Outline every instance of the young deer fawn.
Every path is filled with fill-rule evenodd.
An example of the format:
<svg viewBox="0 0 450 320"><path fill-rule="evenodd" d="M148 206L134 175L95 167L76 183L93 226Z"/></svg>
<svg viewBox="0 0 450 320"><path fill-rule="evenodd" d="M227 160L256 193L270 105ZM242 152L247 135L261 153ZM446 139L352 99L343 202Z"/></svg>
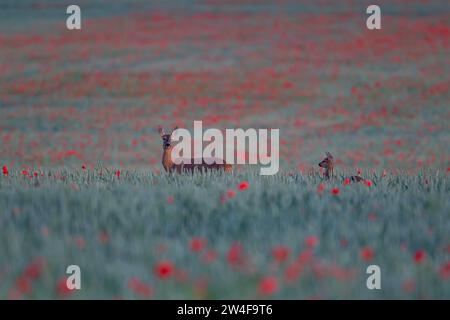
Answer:
<svg viewBox="0 0 450 320"><path fill-rule="evenodd" d="M226 172L232 172L232 164L226 164L224 160L216 158L212 159L209 159L211 164L207 163L203 157L200 164L195 164L194 159L195 158L191 158L190 161L184 161L185 163L178 164L174 163L171 155L173 147L172 144L172 133L179 127L175 127L170 133L166 134L163 129L159 126L159 133L163 141L163 150L162 163L164 168L166 172L175 172L179 173L184 172L192 172L192 173L196 170L201 171L218 170L222 170ZM221 162L223 163L216 163Z"/></svg>
<svg viewBox="0 0 450 320"><path fill-rule="evenodd" d="M324 176L326 179L330 179L333 177L334 171L334 159L330 152L326 152L326 158L321 161L318 165L323 168L325 169ZM364 178L363 178L359 176L350 176L348 179L352 182L359 182L364 181Z"/></svg>

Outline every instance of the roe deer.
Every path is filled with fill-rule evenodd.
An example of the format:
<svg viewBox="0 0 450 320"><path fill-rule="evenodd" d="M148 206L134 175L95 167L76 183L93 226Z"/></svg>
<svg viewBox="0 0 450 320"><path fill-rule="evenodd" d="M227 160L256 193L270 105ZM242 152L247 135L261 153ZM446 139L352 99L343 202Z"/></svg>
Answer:
<svg viewBox="0 0 450 320"><path fill-rule="evenodd" d="M330 152L326 152L326 158L321 161L318 165L323 168L325 169L324 176L326 179L330 179L333 177L334 169L334 159ZM355 176L350 176L348 179L352 182L361 182L365 179L357 175Z"/></svg>
<svg viewBox="0 0 450 320"><path fill-rule="evenodd" d="M226 172L232 172L232 165L227 163L223 160L218 158L206 159L204 157L199 165L194 162L195 158L188 159L184 159L183 163L178 164L174 163L171 155L173 147L172 144L172 133L179 127L175 127L170 133L166 134L163 129L164 128L159 127L159 133L163 141L163 150L162 163L164 168L166 172L175 172L179 173L184 172L193 172L197 169L201 172L211 170L222 170ZM209 165L205 160L211 160Z"/></svg>
<svg viewBox="0 0 450 320"><path fill-rule="evenodd" d="M334 171L334 160L332 155L328 152L326 152L326 158L321 161L318 165L323 168L325 169L324 176L326 179L330 179L333 175Z"/></svg>

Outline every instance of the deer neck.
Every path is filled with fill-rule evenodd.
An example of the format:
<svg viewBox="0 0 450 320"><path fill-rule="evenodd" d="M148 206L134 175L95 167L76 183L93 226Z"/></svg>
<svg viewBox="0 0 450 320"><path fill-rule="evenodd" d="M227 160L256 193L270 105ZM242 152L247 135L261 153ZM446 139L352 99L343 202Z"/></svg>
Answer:
<svg viewBox="0 0 450 320"><path fill-rule="evenodd" d="M172 147L170 147L168 148L163 150L162 163L165 170L168 171L172 168L174 164L171 157Z"/></svg>
<svg viewBox="0 0 450 320"><path fill-rule="evenodd" d="M333 166L330 166L326 168L325 175L327 178L331 178L333 174Z"/></svg>

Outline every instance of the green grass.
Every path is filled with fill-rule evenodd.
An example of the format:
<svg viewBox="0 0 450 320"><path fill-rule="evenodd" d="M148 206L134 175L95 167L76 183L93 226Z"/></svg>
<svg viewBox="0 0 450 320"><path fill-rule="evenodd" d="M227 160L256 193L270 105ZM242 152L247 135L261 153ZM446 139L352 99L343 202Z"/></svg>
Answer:
<svg viewBox="0 0 450 320"><path fill-rule="evenodd" d="M275 276L280 288L269 298L282 299L313 298L431 298L450 299L449 277L442 274L442 267L449 261L450 229L450 177L446 172L423 172L413 175L405 173L383 177L376 173L364 176L374 181L371 187L361 184L343 186L341 177L326 183L316 172L309 175L281 173L268 177L259 176L255 171L239 171L232 174L156 175L143 171L123 171L119 179L112 171L104 170L101 176L98 169L85 171L70 169L46 171L37 178L23 177L21 172L10 170L10 176L0 176L0 298L10 298L28 265L39 256L45 259L45 265L40 276L32 281L32 289L22 294L24 298L57 298L56 284L65 274L66 266L73 264L80 265L82 274L82 289L72 294L69 298L141 298L128 287L129 278L136 277L152 287L154 299L177 298L260 298L258 287L262 277ZM307 248L304 240L309 236L316 236L320 242L312 249L313 259L305 264L298 279L285 281L285 272ZM154 272L155 263L167 260L188 277L181 280L179 274L165 280L159 279ZM367 290L365 269L371 264L380 265L382 290ZM243 245L246 266L232 266L227 260L227 252L235 241ZM281 244L292 250L287 262L277 263L272 256L272 249ZM194 236L207 239L207 248L200 252L191 252L189 242ZM369 246L375 254L371 261L363 261L360 250ZM218 253L215 261L206 263L202 257L208 249ZM414 263L414 253L422 249L426 255L422 263ZM237 187L241 181L249 181L249 189L240 192ZM99 235L105 231L109 237L106 243L99 242ZM234 198L226 198L226 192L231 189L237 193ZM320 183L325 183L325 189L321 194L316 189ZM330 191L334 186L340 189L339 195L333 195ZM348 277L336 275L336 269L348 273ZM77 245L76 238L84 238L84 246ZM173 196L173 204L166 200Z"/></svg>

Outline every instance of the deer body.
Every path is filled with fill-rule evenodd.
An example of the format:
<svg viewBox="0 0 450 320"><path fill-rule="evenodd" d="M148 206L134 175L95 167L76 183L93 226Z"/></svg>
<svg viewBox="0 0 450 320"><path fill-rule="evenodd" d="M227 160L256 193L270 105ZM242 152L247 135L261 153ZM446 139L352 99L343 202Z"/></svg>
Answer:
<svg viewBox="0 0 450 320"><path fill-rule="evenodd" d="M177 127L169 134L165 134L163 130L160 127L160 134L163 140L163 149L162 164L166 172L170 173L175 172L177 173L190 172L192 173L197 170L201 172L205 171L218 170L222 170L226 172L232 172L232 165L227 163L223 160L218 158L208 159L201 158L201 163L197 164L194 158L188 159L190 160L185 159L179 164L175 163L172 158L172 151L173 147L171 143L171 136L173 132L177 129ZM207 162L206 160L212 160Z"/></svg>

